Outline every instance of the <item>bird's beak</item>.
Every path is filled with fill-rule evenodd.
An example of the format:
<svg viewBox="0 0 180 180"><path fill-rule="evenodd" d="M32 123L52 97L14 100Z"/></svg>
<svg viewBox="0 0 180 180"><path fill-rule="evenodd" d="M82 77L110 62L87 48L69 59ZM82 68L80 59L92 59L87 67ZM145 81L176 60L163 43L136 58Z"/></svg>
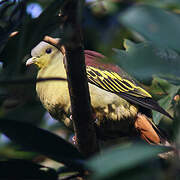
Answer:
<svg viewBox="0 0 180 180"><path fill-rule="evenodd" d="M29 58L26 62L26 66L28 66L35 63L36 59L36 57L31 57L33 58Z"/></svg>

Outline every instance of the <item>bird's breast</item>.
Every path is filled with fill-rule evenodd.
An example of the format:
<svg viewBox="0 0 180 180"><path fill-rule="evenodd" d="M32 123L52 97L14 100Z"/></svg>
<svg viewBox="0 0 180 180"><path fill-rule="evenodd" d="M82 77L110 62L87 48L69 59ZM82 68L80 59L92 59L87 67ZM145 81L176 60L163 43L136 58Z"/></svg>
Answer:
<svg viewBox="0 0 180 180"><path fill-rule="evenodd" d="M60 81L46 81L41 83L37 83L36 86L36 90L39 97L41 101L44 106L54 118L58 120L62 120L69 110L70 104L70 99L68 90L68 86L67 81L62 81L58 80ZM54 64L45 69L40 70L38 73L38 78L57 77L66 78L66 73L63 64L57 63L58 64Z"/></svg>
<svg viewBox="0 0 180 180"><path fill-rule="evenodd" d="M137 114L138 109L127 101L121 98L115 94L104 90L94 85L89 83L89 88L91 100L91 104L93 108L93 112L96 118L95 122L97 125L99 127L105 131L128 131L134 119ZM46 81L48 82L38 83L36 86L37 93L39 97L45 108L49 111L52 116L58 120L64 120L66 116L70 113L70 100L68 88L68 85L66 81Z"/></svg>
<svg viewBox="0 0 180 180"><path fill-rule="evenodd" d="M67 82L59 82L53 81L51 82L47 82L39 84L38 83L36 87L37 93L42 103L45 107L50 113L51 115L57 119L59 119L59 115L67 113L69 109L70 105L70 100L68 91Z"/></svg>

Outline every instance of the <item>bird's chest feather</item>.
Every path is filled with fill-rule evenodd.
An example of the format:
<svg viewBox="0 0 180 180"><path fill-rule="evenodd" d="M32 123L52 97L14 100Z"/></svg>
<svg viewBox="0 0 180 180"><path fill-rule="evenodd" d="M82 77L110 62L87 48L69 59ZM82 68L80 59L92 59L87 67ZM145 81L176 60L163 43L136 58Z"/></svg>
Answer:
<svg viewBox="0 0 180 180"><path fill-rule="evenodd" d="M36 84L36 90L39 97L41 101L44 106L55 119L60 120L66 115L69 109L70 105L70 99L68 89L68 85L66 81L47 81L45 82ZM62 65L57 64L52 66L51 66L46 69L39 71L38 76L38 78L57 77L59 77L66 78L66 74L64 68L62 68Z"/></svg>
<svg viewBox="0 0 180 180"><path fill-rule="evenodd" d="M44 106L50 113L53 117L60 120L61 116L65 114L67 114L68 111L70 106L70 100L68 91L67 82L54 81L51 82L47 82L39 84L38 83L36 87L37 93L41 101Z"/></svg>
<svg viewBox="0 0 180 180"><path fill-rule="evenodd" d="M89 84L91 102L93 109L93 113L95 114L96 118L95 122L97 126L101 128L101 131L105 132L109 131L109 133L118 131L125 132L129 131L129 127L130 127L138 111L136 107L125 100L114 94L101 89L95 86L96 85ZM65 117L70 114L70 100L67 82L65 81L50 81L37 84L36 89L39 97L45 108L49 111L52 116L58 120L67 121L68 126L72 126L72 122L68 121Z"/></svg>

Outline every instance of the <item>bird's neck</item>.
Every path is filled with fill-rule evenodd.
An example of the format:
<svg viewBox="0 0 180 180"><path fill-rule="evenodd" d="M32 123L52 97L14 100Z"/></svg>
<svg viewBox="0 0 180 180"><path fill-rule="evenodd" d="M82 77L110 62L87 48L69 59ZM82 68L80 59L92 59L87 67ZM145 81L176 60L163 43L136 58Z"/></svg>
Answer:
<svg viewBox="0 0 180 180"><path fill-rule="evenodd" d="M40 78L55 77L67 78L66 73L66 72L63 61L62 56L58 55L55 57L54 58L53 62L48 65L48 67L44 68L39 70L37 77Z"/></svg>

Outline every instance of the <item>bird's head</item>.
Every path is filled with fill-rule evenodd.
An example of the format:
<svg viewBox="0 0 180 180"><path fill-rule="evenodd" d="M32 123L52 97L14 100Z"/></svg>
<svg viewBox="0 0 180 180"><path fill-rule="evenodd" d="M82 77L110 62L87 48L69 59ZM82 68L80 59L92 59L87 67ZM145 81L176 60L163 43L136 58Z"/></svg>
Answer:
<svg viewBox="0 0 180 180"><path fill-rule="evenodd" d="M46 68L48 66L53 63L56 63L53 61L56 61L60 59L56 57L60 56L59 55L63 57L63 54L54 46L44 41L41 41L37 46L32 49L31 54L32 57L31 58L27 60L26 65L27 66L28 66L32 64L34 64L40 69Z"/></svg>

